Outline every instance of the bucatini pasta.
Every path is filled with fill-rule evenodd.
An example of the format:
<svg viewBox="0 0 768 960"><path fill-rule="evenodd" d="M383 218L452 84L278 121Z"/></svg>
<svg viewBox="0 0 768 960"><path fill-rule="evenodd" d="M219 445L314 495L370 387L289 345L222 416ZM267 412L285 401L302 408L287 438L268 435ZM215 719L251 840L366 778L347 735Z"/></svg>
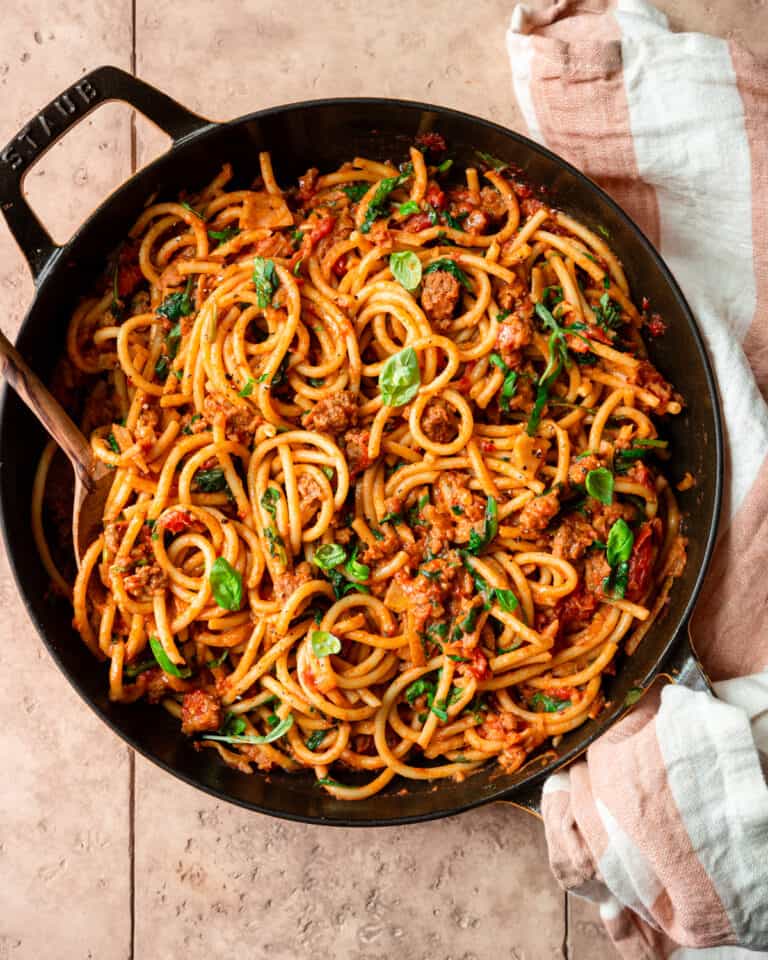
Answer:
<svg viewBox="0 0 768 960"><path fill-rule="evenodd" d="M260 154L260 174L248 189L230 189L230 166L199 193L144 208L98 292L80 303L68 328L68 362L87 394L84 422L96 457L115 470L101 532L86 552L72 588L56 568L44 536L44 492L52 451L42 457L33 498L33 530L55 588L72 596L75 626L92 653L109 664L109 696L117 702L159 701L181 722L181 730L241 771L311 768L322 787L343 800L371 796L397 776L422 780L466 776L492 758L512 772L544 744L601 712L601 682L622 648L631 651L660 609L686 558L675 497L659 466L669 456L654 418L679 413L682 401L646 358L641 331L660 332L661 320L634 305L621 263L605 238L545 202L488 156L457 181L442 137L431 133L400 166L355 157L330 174L310 169L295 188L281 189L267 153Z"/></svg>

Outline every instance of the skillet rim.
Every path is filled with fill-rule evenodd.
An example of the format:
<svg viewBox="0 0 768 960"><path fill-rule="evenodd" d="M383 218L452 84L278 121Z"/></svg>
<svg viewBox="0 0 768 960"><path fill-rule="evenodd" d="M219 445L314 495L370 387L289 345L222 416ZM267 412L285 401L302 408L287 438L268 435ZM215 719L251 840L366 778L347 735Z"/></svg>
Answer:
<svg viewBox="0 0 768 960"><path fill-rule="evenodd" d="M117 205L126 191L189 144L258 119L299 110L333 107L338 109L352 106L395 107L457 118L511 139L528 151L544 157L572 175L583 189L596 195L632 231L651 260L662 282L666 284L685 318L696 347L712 410L715 455L712 509L706 525L706 536L700 565L682 611L673 627L665 625L666 640L658 656L639 683L644 689L659 676L675 652L688 645L687 626L711 561L722 505L724 478L724 448L721 404L715 376L696 318L673 274L653 244L629 214L593 180L561 156L520 133L495 122L454 108L399 98L373 97L338 97L289 102L259 110L228 121L216 122L200 117L200 125L173 141L168 149L124 181L105 198L63 244L55 248L35 277L35 293L18 330L17 341L31 335L30 323L41 287L56 282L57 269L63 269L70 249L108 206ZM45 600L27 595L10 543L7 518L5 471L0 471L0 525L6 552L19 595L36 630L55 663L82 700L133 750L186 784L215 798L259 813L295 822L340 827L370 827L397 826L452 816L491 802L508 802L531 810L545 778L569 765L628 711L619 706L614 708L592 732L553 763L536 770L516 784L495 791L491 789L447 809L390 817L373 817L366 820L299 814L233 796L176 768L144 748L93 701L79 680L66 666L45 633L36 608ZM4 383L0 401L0 449L3 445L9 420L7 409L9 385Z"/></svg>

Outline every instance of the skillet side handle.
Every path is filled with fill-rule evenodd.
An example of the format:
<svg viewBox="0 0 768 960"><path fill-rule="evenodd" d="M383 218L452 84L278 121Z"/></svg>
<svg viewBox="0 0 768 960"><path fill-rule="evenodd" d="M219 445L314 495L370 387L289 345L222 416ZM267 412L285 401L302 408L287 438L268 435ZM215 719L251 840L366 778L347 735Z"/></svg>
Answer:
<svg viewBox="0 0 768 960"><path fill-rule="evenodd" d="M165 94L121 69L111 66L103 66L88 73L46 106L18 132L0 153L0 209L12 233L28 262L35 280L59 248L26 201L23 192L24 178L32 166L71 128L98 106L109 101L122 100L138 110L170 136L176 142L209 125L209 121L193 113Z"/></svg>
<svg viewBox="0 0 768 960"><path fill-rule="evenodd" d="M688 623L681 630L679 638L672 653L664 665L663 672L668 674L674 681L692 690L713 693L712 687L704 669L695 651L690 634L690 627Z"/></svg>

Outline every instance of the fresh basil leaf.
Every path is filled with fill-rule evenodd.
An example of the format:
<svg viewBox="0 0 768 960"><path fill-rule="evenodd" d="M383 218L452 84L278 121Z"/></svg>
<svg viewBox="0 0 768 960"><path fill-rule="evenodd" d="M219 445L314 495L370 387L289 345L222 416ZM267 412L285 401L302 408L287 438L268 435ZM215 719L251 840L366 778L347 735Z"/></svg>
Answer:
<svg viewBox="0 0 768 960"><path fill-rule="evenodd" d="M379 376L379 387L382 397L382 401L386 406L395 407L401 406L411 401L417 395L421 382L421 375L416 352L411 346L389 357L385 363Z"/></svg>
<svg viewBox="0 0 768 960"><path fill-rule="evenodd" d="M342 647L340 639L330 632L324 631L313 631L310 638L313 650L316 657L320 658L328 656L332 654L337 654L341 652Z"/></svg>
<svg viewBox="0 0 768 960"><path fill-rule="evenodd" d="M586 490L589 495L605 505L611 505L613 500L614 478L612 472L603 467L599 467L588 472L585 479L585 484Z"/></svg>
<svg viewBox="0 0 768 960"><path fill-rule="evenodd" d="M214 599L220 608L232 611L240 610L243 595L241 574L232 567L224 557L218 557L214 562L211 569L209 580Z"/></svg>
<svg viewBox="0 0 768 960"><path fill-rule="evenodd" d="M264 534L267 540L268 551L271 557L276 558L284 565L287 563L287 557L285 549L285 544L282 537L274 527L271 526L264 529Z"/></svg>
<svg viewBox="0 0 768 960"><path fill-rule="evenodd" d="M620 563L629 562L634 542L634 536L626 521L620 518L614 522L609 532L607 543L606 558L610 566L615 567Z"/></svg>
<svg viewBox="0 0 768 960"><path fill-rule="evenodd" d="M250 377L248 377L247 381L243 388L239 391L238 396L242 398L247 398L252 394L255 381Z"/></svg>
<svg viewBox="0 0 768 960"><path fill-rule="evenodd" d="M233 224L232 224L219 231L213 230L208 230L208 235L210 239L218 241L222 243L226 243L241 232L239 227Z"/></svg>
<svg viewBox="0 0 768 960"><path fill-rule="evenodd" d="M119 455L121 454L121 449L113 433L111 431L107 437L107 442L109 446L113 452Z"/></svg>
<svg viewBox="0 0 768 960"><path fill-rule="evenodd" d="M362 182L358 183L352 183L343 185L342 190L349 198L353 203L360 201L370 188L371 184L368 182Z"/></svg>
<svg viewBox="0 0 768 960"><path fill-rule="evenodd" d="M257 304L262 309L269 306L275 293L279 286L279 281L274 262L270 259L255 257L253 268L253 280L257 296Z"/></svg>
<svg viewBox="0 0 768 960"><path fill-rule="evenodd" d="M150 636L149 641L151 649L157 663L165 673L183 679L188 678L192 672L188 666L180 667L171 661L164 649L160 640L154 636Z"/></svg>
<svg viewBox="0 0 768 960"><path fill-rule="evenodd" d="M462 286L464 286L470 293L474 292L472 286L467 276L458 265L455 260L448 258L441 258L429 264L423 271L424 276L437 271L447 272L456 278Z"/></svg>
<svg viewBox="0 0 768 960"><path fill-rule="evenodd" d="M322 570L328 570L336 567L346 561L347 555L345 548L339 544L333 543L325 543L316 550L312 561Z"/></svg>
<svg viewBox="0 0 768 960"><path fill-rule="evenodd" d="M371 592L366 585L348 581L341 572L335 569L330 569L325 571L326 577L333 586L335 598L340 599L347 594L352 592L365 593L367 594Z"/></svg>
<svg viewBox="0 0 768 960"><path fill-rule="evenodd" d="M180 205L200 219L204 220L205 218L202 213L196 210L186 201L182 201Z"/></svg>
<svg viewBox="0 0 768 960"><path fill-rule="evenodd" d="M215 492L219 492L227 488L227 484L225 474L222 467L216 467L206 470L200 469L194 474L192 482L197 490L208 493Z"/></svg>
<svg viewBox="0 0 768 960"><path fill-rule="evenodd" d="M468 663L472 661L468 658L453 654L449 654L448 659L455 662Z"/></svg>
<svg viewBox="0 0 768 960"><path fill-rule="evenodd" d="M406 291L412 291L416 289L421 281L422 273L421 263L417 255L411 251L402 251L391 254L389 259L390 269L395 279Z"/></svg>
<svg viewBox="0 0 768 960"><path fill-rule="evenodd" d="M269 744L279 739L286 734L293 725L294 721L292 713L282 721L267 734L263 736L255 736L247 735L243 736L233 735L221 735L211 734L203 735L202 739L238 744L240 743L258 745Z"/></svg>
<svg viewBox="0 0 768 960"><path fill-rule="evenodd" d="M157 314L166 318L172 321L178 321L183 317L192 313L193 307L190 295L192 284L192 277L190 276L184 291L171 294L165 298L156 311Z"/></svg>
<svg viewBox="0 0 768 960"><path fill-rule="evenodd" d="M468 211L462 212L455 217L448 211L443 211L442 214L443 219L446 225L452 229L464 232L465 230L463 222L469 215Z"/></svg>

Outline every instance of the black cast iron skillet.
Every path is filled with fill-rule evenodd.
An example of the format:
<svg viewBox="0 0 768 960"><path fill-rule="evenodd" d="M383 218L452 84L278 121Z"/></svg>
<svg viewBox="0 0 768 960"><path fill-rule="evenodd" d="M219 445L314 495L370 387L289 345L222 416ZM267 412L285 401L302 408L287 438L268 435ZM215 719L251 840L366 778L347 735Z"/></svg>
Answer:
<svg viewBox="0 0 768 960"><path fill-rule="evenodd" d="M610 706L598 717L562 738L556 754L507 776L493 766L459 783L440 781L436 784L394 781L386 792L357 803L341 803L314 786L311 774L243 775L224 766L212 751L196 751L163 709L146 705L121 706L108 702L106 668L95 661L71 627L69 606L50 599L47 578L30 537L29 510L33 472L46 437L16 395L6 389L0 409L0 504L5 541L20 592L36 627L58 665L89 706L135 749L181 779L217 797L265 813L302 821L341 825L386 825L434 818L462 811L492 800L506 800L535 809L544 777L575 758L625 711L628 691L647 687L661 671L700 688L707 686L689 645L686 626L712 549L721 495L723 456L718 400L714 380L695 321L672 275L643 234L606 194L571 165L526 138L487 121L441 107L384 99L338 99L278 106L223 124L208 122L145 83L111 66L89 73L40 112L0 154L0 206L35 278L36 295L18 335L17 346L44 380L63 351L66 328L75 303L101 271L150 195L175 196L179 189L204 185L229 160L244 183L255 174L258 150L270 149L278 178L287 184L312 165L327 170L354 156L401 159L418 133L436 129L445 136L459 169L476 161L476 149L488 152L516 165L531 184L546 186L549 200L592 227L603 226L624 263L635 298L646 295L668 323L668 334L651 344L651 358L687 399L684 413L663 426L674 450L673 478L690 469L698 484L682 497L690 555L684 576L675 584L667 613L605 687ZM40 155L97 105L110 100L125 100L173 138L170 150L115 191L64 246L56 246L22 196L23 177Z"/></svg>

